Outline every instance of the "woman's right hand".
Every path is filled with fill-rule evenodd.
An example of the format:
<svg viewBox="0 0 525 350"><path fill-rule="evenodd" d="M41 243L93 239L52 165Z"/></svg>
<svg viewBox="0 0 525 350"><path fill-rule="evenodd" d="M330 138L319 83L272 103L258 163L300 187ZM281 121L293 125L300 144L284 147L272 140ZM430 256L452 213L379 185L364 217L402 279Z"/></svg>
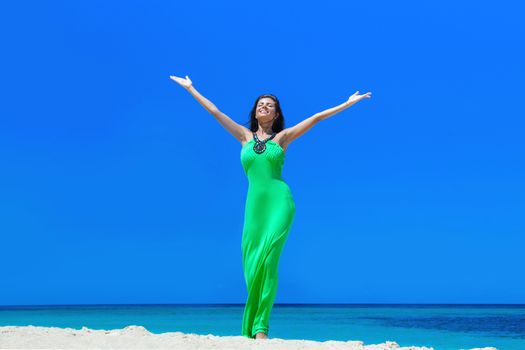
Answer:
<svg viewBox="0 0 525 350"><path fill-rule="evenodd" d="M181 78L176 76L170 76L170 78L178 83L183 87L186 89L188 89L192 86L192 82L189 77L190 76L186 75L186 79Z"/></svg>

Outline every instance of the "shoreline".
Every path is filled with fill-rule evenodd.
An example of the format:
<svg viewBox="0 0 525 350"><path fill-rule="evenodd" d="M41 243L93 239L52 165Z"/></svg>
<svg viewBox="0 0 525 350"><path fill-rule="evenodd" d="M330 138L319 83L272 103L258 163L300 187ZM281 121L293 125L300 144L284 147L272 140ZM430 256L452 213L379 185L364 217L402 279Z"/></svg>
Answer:
<svg viewBox="0 0 525 350"><path fill-rule="evenodd" d="M81 329L37 326L0 326L0 349L156 349L227 349L231 350L252 349L282 349L286 350L305 349L385 350L389 349L408 350L433 350L433 347L419 346L411 346L401 347L394 341L388 341L377 344L365 344L359 340L337 341L289 340L277 338L263 339L251 339L241 336L216 336L212 334L202 335L192 333L174 332L169 332L158 334L152 333L142 326L131 325L121 329L103 330L96 330L83 327ZM482 348L472 348L467 350L498 350L492 346Z"/></svg>

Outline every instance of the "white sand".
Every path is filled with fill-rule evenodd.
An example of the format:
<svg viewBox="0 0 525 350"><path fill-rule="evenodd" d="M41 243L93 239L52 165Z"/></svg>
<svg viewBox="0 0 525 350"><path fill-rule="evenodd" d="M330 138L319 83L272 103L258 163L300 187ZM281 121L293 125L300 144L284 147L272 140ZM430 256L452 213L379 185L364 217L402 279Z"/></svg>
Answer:
<svg viewBox="0 0 525 350"><path fill-rule="evenodd" d="M180 332L170 332L159 334L153 334L141 326L128 326L123 329L105 330L94 330L84 327L80 330L68 328L24 326L6 326L0 328L0 349L227 349L231 350L242 349L277 349L281 350L302 349L313 349L380 350L387 349L410 350L432 350L432 347L401 347L395 342L388 341L380 344L364 345L362 341L328 341L322 342L303 340L285 340L277 338L265 339L249 339L242 336L223 336L188 334ZM472 350L496 350L494 347L470 349Z"/></svg>

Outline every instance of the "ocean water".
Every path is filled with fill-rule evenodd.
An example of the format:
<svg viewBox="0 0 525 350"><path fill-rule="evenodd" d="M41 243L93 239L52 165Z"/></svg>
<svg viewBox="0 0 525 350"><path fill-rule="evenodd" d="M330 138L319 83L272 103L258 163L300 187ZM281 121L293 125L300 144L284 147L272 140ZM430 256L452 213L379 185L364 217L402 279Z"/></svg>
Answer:
<svg viewBox="0 0 525 350"><path fill-rule="evenodd" d="M288 339L304 339L321 341L332 340L360 340L367 344L395 341L402 346L427 346L439 350L453 350L492 346L500 350L525 350L525 305L361 305L349 304L341 305L329 304L315 305L275 304L270 318L269 337ZM94 305L40 306L0 306L0 326L14 325L23 326L27 325L61 327L103 329L123 328L129 325L141 325L153 333L158 333L179 331L189 333L239 336L244 305Z"/></svg>

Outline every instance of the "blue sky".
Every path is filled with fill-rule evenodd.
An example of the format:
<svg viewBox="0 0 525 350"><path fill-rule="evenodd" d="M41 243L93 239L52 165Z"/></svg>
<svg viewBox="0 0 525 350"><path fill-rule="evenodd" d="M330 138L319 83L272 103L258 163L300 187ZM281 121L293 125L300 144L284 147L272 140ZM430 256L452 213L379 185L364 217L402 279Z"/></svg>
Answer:
<svg viewBox="0 0 525 350"><path fill-rule="evenodd" d="M256 96L268 92L279 96L287 127L346 100L354 91L372 92L373 97L323 121L288 147L283 175L296 201L296 217L280 261L279 286L276 303L525 303L525 283L522 258L525 241L525 157L523 89L525 74L523 5L516 2L378 2L191 2L58 1L4 3L0 23L3 39L0 132L0 237L2 241L0 292L0 305L122 303L244 303L246 296L240 250L244 207L248 184L240 162L240 144L169 75L190 76L196 89L239 123L245 123Z"/></svg>

